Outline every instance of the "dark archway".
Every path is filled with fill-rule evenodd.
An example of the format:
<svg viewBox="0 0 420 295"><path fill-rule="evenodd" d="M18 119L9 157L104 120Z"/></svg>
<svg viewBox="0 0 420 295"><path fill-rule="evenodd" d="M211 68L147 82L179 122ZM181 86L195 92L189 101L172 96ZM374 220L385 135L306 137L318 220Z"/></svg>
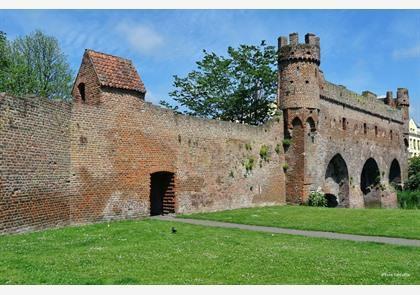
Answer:
<svg viewBox="0 0 420 295"><path fill-rule="evenodd" d="M303 127L302 122L298 117L296 117L292 120L292 124L293 128L299 127Z"/></svg>
<svg viewBox="0 0 420 295"><path fill-rule="evenodd" d="M327 167L325 175L325 185L326 195L329 206L333 207L338 206L347 206L349 202L349 179L347 166L343 158L340 154L336 154L330 161Z"/></svg>
<svg viewBox="0 0 420 295"><path fill-rule="evenodd" d="M394 185L395 186L401 186L401 171L399 163L396 159L394 159L391 164L391 165L389 173L389 183Z"/></svg>
<svg viewBox="0 0 420 295"><path fill-rule="evenodd" d="M373 158L369 158L365 163L363 167L363 169L361 175L360 187L364 195L365 195L372 191L372 188L376 185L380 183L380 172L377 163Z"/></svg>
<svg viewBox="0 0 420 295"><path fill-rule="evenodd" d="M308 131L313 132L317 131L316 130L316 126L315 122L312 117L309 117L306 122L307 123L307 127Z"/></svg>
<svg viewBox="0 0 420 295"><path fill-rule="evenodd" d="M151 179L150 202L150 216L167 214L175 212L175 202L174 179L174 173L161 171L151 174Z"/></svg>
<svg viewBox="0 0 420 295"><path fill-rule="evenodd" d="M338 199L335 195L327 193L326 195L325 193L325 197L327 201L327 207L337 207L338 205Z"/></svg>

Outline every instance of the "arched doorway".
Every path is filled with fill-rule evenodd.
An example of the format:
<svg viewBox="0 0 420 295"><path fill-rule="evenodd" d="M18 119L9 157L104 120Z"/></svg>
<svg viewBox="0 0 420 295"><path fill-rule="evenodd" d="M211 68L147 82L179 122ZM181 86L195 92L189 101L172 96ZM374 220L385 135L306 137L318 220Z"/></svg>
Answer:
<svg viewBox="0 0 420 295"><path fill-rule="evenodd" d="M360 187L364 195L366 195L372 191L373 187L380 183L380 174L379 169L377 163L373 158L369 158L365 163L363 167L363 169L361 175Z"/></svg>
<svg viewBox="0 0 420 295"><path fill-rule="evenodd" d="M150 216L167 214L175 212L175 202L174 179L174 173L161 171L151 174L150 202Z"/></svg>
<svg viewBox="0 0 420 295"><path fill-rule="evenodd" d="M324 189L326 192L327 204L329 207L344 206L348 206L349 202L349 182L348 171L347 166L344 160L340 154L336 154L330 161L327 167L325 175L325 184Z"/></svg>
<svg viewBox="0 0 420 295"><path fill-rule="evenodd" d="M394 159L391 164L389 174L389 183L397 187L400 187L401 185L401 171L399 163L396 159Z"/></svg>

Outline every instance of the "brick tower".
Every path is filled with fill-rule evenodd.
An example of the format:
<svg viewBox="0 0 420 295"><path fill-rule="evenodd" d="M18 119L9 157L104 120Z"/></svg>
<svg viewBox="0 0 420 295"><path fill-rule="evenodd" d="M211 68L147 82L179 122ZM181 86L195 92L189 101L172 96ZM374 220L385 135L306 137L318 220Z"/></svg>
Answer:
<svg viewBox="0 0 420 295"><path fill-rule="evenodd" d="M408 89L404 88L398 88L397 90L396 107L402 110L402 118L404 122L404 129L405 131L403 135L403 141L407 149L409 145L408 133L410 116L409 118L409 98Z"/></svg>
<svg viewBox="0 0 420 295"><path fill-rule="evenodd" d="M318 120L320 99L320 82L321 80L319 68L320 62L320 45L319 38L313 34L309 33L305 35L305 42L300 44L297 32L289 35L289 43L286 37L279 37L278 41L279 53L278 57L279 75L279 89L278 104L283 111L285 128L285 137L291 141L289 147L289 141L285 142L286 160L288 165L286 173L287 177L286 196L287 203L298 203L305 202L308 194L311 183L310 170L305 168L308 164L306 157L311 154L315 154L315 136L318 124Z"/></svg>

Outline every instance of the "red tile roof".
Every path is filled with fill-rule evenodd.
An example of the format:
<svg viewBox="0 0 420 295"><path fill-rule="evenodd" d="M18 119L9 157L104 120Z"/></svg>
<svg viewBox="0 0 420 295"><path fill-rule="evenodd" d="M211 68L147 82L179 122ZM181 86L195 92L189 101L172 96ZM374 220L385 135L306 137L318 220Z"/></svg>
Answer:
<svg viewBox="0 0 420 295"><path fill-rule="evenodd" d="M144 85L138 73L130 60L115 56L87 49L86 53L90 59L93 65L101 86L105 86L122 89L132 90L144 93L146 92Z"/></svg>

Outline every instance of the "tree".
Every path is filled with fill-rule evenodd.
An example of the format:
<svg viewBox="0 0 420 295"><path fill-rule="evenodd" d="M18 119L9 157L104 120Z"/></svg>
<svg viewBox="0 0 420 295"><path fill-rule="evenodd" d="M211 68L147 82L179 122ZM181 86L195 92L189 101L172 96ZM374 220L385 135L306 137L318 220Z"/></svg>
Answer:
<svg viewBox="0 0 420 295"><path fill-rule="evenodd" d="M7 40L6 33L5 33L2 31L0 31L0 85L2 85L5 79L8 66L7 47Z"/></svg>
<svg viewBox="0 0 420 295"><path fill-rule="evenodd" d="M241 45L237 48L228 47L228 58L204 51L204 58L196 63L198 67L182 79L175 74L173 85L176 89L169 94L174 100L186 109L183 113L196 116L258 125L266 122L271 115L275 107L274 102L277 90L277 56L275 47L266 45L264 40L260 46L246 45ZM174 110L179 110L178 106L173 106L164 100L159 104Z"/></svg>
<svg viewBox="0 0 420 295"><path fill-rule="evenodd" d="M17 38L13 41L6 44L6 54L7 64L4 68L4 77L0 82L0 90L15 95L35 94L36 96L47 97L51 99L67 99L71 98L72 74L65 56L62 52L57 41L54 37L48 36L39 31L36 31L27 36Z"/></svg>
<svg viewBox="0 0 420 295"><path fill-rule="evenodd" d="M405 184L405 189L414 191L419 190L420 190L420 157L416 156L418 157L413 157L409 159L408 175L408 179Z"/></svg>

